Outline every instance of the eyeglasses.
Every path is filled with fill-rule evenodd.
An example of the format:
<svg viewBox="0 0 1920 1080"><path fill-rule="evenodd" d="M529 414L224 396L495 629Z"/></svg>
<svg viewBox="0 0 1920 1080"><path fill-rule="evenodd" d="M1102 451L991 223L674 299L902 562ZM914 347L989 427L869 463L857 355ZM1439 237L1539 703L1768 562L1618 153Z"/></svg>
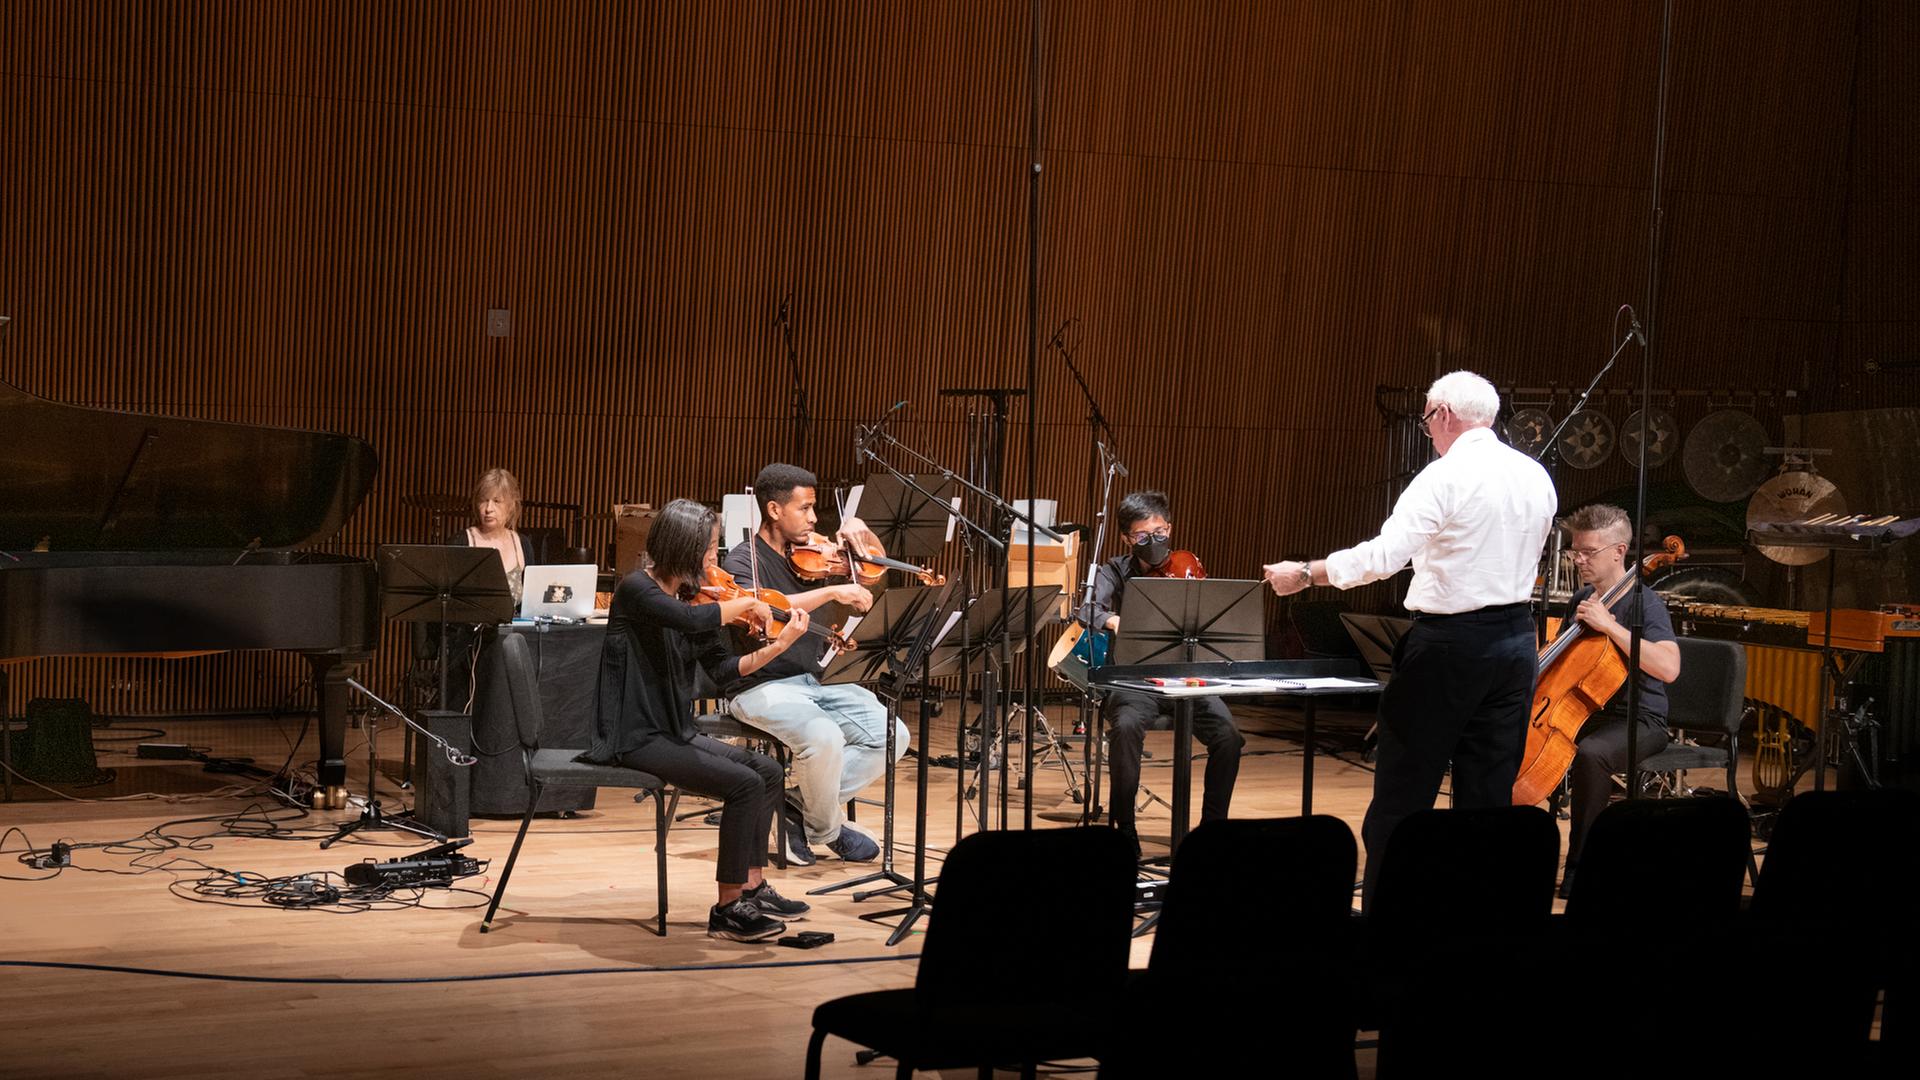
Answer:
<svg viewBox="0 0 1920 1080"><path fill-rule="evenodd" d="M1158 530L1148 531L1140 531L1127 534L1127 538L1130 542L1138 544L1153 539L1169 539L1171 529L1163 528Z"/></svg>
<svg viewBox="0 0 1920 1080"><path fill-rule="evenodd" d="M1593 548L1571 548L1567 550L1575 561L1590 561L1600 553L1617 546L1624 547L1626 542L1622 541Z"/></svg>
<svg viewBox="0 0 1920 1080"><path fill-rule="evenodd" d="M1419 419L1417 426L1421 436L1431 437L1432 433L1430 429L1429 422L1436 413L1447 406L1441 405L1436 405L1431 408Z"/></svg>

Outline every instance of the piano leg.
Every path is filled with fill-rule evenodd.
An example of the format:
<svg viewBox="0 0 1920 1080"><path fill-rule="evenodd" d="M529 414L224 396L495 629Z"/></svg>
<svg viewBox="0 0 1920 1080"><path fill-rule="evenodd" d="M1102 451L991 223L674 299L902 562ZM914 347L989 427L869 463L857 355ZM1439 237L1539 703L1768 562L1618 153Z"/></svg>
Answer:
<svg viewBox="0 0 1920 1080"><path fill-rule="evenodd" d="M340 808L346 805L346 782L347 768L344 748L350 693L346 681L360 658L325 653L309 654L317 700L320 751L317 769L318 787L315 794L315 807Z"/></svg>

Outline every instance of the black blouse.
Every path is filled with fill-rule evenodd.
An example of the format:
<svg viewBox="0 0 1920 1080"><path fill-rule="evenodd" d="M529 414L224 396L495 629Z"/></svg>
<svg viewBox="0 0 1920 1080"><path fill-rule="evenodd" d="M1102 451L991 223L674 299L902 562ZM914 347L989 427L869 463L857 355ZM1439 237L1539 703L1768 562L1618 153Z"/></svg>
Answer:
<svg viewBox="0 0 1920 1080"><path fill-rule="evenodd" d="M726 685L738 679L739 658L726 649L714 632L722 624L718 605L692 605L664 592L646 571L638 570L621 579L611 604L598 677L595 734L592 746L578 760L604 764L614 764L620 756L662 737L685 744L695 736L696 664L703 666L717 685ZM702 633L703 643L697 646L691 636Z"/></svg>

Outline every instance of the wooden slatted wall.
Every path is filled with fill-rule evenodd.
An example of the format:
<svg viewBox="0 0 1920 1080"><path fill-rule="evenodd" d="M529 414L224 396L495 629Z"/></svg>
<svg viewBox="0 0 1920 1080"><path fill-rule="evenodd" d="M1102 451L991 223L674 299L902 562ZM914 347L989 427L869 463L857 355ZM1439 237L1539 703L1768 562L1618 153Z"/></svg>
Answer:
<svg viewBox="0 0 1920 1080"><path fill-rule="evenodd" d="M0 310L16 320L0 351L0 377L68 403L356 433L383 457L377 487L333 547L356 555L427 534L407 495L462 492L483 466L512 467L533 499L606 504L733 491L789 445L789 377L774 313L791 293L795 343L815 417L807 463L830 477L847 473L852 425L905 397L898 436L958 468L968 418L939 388L1025 381L1030 4L1005 0L900 4L707 0L125 3L15 0L0 10ZM1417 386L1458 365L1517 386L1581 383L1605 355L1614 306L1645 301L1659 3L1050 0L1043 7L1043 337L1072 317L1076 359L1116 430L1134 482L1174 493L1183 540L1222 576L1364 538L1385 512L1386 449L1374 386ZM1661 385L1858 394L1849 342L1911 349L1912 215L1913 14L1888 0L1743 5L1677 0L1659 325ZM81 691L103 712L261 707L286 695L295 666L267 656L178 663L43 661L15 669L9 709L40 692ZM1087 514L1085 408L1064 363L1048 354L1039 367L1040 486L1072 520ZM1009 439L1009 495L1024 474L1024 432ZM512 310L511 338L485 336L486 309Z"/></svg>

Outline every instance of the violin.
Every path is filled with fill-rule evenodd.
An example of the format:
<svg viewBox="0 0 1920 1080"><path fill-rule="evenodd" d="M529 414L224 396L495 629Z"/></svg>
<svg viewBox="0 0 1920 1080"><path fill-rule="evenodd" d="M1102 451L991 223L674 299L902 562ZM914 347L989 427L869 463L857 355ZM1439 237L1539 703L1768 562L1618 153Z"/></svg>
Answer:
<svg viewBox="0 0 1920 1080"><path fill-rule="evenodd" d="M868 588L879 583L890 568L915 576L926 585L938 586L945 583L945 577L925 567L888 558L877 537L858 542L852 539L838 541L818 533L811 533L805 543L788 543L785 553L796 574L806 580L822 580L829 577L847 577Z"/></svg>
<svg viewBox="0 0 1920 1080"><path fill-rule="evenodd" d="M1144 576L1167 578L1179 578L1202 579L1208 577L1204 567L1198 558L1191 552L1180 548L1170 552L1166 560L1159 566L1145 572Z"/></svg>
<svg viewBox="0 0 1920 1080"><path fill-rule="evenodd" d="M791 618L793 609L789 597L773 589L749 589L741 585L726 571L718 565L708 565L705 569L703 582L695 589L691 602L696 605L741 599L754 599L766 605L775 621L784 622ZM844 652L856 650L857 644L830 627L810 624L805 633L824 637L832 647ZM764 638L770 636L768 628L750 608L739 622L751 632Z"/></svg>
<svg viewBox="0 0 1920 1080"><path fill-rule="evenodd" d="M1628 678L1627 660L1606 636L1588 631L1585 625L1574 619L1551 644L1539 652L1537 681L1521 766L1513 788L1514 805L1536 805L1560 784L1575 755L1577 734L1587 718L1605 706ZM1642 577L1688 556L1680 537L1667 536L1662 551L1646 555L1639 574L1629 572L1597 599L1608 608Z"/></svg>

